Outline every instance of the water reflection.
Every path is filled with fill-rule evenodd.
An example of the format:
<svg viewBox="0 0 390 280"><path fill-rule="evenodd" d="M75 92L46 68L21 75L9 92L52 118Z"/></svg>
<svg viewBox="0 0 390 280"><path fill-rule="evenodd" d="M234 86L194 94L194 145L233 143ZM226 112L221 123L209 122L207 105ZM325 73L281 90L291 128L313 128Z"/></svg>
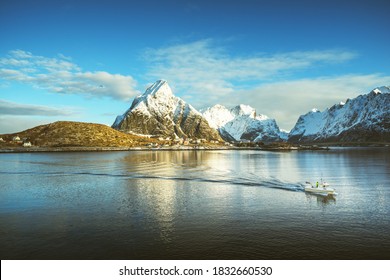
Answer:
<svg viewBox="0 0 390 280"><path fill-rule="evenodd" d="M176 214L176 189L174 185L174 182L168 181L155 180L150 182L136 182L141 180L139 180L135 180L129 183L131 187L135 183L139 186L137 192L137 199L143 203L138 204L148 219L155 221L150 225L153 227L157 227L160 234L160 238L163 243L171 243L174 227L174 221Z"/></svg>
<svg viewBox="0 0 390 280"><path fill-rule="evenodd" d="M312 193L305 193L306 195L307 200L310 201L315 198L317 202L318 206L319 205L336 204L336 196L334 195L324 195Z"/></svg>
<svg viewBox="0 0 390 280"><path fill-rule="evenodd" d="M186 168L193 168L204 165L212 155L212 153L203 151L148 151L144 152L136 152L127 154L122 160L125 164L134 164L141 165L142 168L145 164L149 166L163 163L168 165L172 165L179 166Z"/></svg>
<svg viewBox="0 0 390 280"><path fill-rule="evenodd" d="M285 259L380 258L390 251L390 206L387 202L390 197L389 154L387 149L368 151L359 149L322 152L291 152L287 153L252 151L152 151L101 153L22 154L0 156L0 245L2 258L52 258L173 259ZM306 194L300 184L306 180L317 181L322 175L337 191L338 197ZM302 236L317 236L313 240Z"/></svg>

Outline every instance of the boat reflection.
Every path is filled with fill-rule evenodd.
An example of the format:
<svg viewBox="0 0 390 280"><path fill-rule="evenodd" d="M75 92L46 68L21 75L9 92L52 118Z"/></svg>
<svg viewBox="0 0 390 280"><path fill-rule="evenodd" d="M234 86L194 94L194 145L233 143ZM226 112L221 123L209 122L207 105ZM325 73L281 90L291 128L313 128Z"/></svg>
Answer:
<svg viewBox="0 0 390 280"><path fill-rule="evenodd" d="M306 193L306 195L307 199L312 200L310 199L316 198L318 204L324 205L331 204L335 204L336 202L336 196L331 194L325 195L313 193Z"/></svg>

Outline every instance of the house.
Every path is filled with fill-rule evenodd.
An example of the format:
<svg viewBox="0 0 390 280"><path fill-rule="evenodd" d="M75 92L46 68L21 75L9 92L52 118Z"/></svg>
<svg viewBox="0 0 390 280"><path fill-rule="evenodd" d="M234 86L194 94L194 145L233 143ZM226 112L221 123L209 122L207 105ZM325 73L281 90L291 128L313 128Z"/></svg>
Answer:
<svg viewBox="0 0 390 280"><path fill-rule="evenodd" d="M2 137L1 139L0 137L0 142L5 142Z"/></svg>
<svg viewBox="0 0 390 280"><path fill-rule="evenodd" d="M158 147L158 144L157 143L149 143L145 146L152 148L154 148Z"/></svg>
<svg viewBox="0 0 390 280"><path fill-rule="evenodd" d="M17 142L17 141L21 141L20 137L18 136L14 136L12 139L12 141Z"/></svg>
<svg viewBox="0 0 390 280"><path fill-rule="evenodd" d="M23 145L23 147L31 147L32 146L31 142L24 142Z"/></svg>

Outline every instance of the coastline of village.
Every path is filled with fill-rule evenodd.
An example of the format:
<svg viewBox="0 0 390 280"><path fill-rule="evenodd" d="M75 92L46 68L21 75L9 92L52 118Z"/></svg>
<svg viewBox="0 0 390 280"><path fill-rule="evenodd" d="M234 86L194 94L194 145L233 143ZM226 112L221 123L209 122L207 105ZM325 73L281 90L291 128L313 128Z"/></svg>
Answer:
<svg viewBox="0 0 390 280"><path fill-rule="evenodd" d="M175 151L208 150L254 150L277 151L311 150L328 150L329 148L316 145L294 145L286 142L262 143L258 143L247 141L242 141L234 143L214 141L208 141L205 139L187 139L185 140L181 138L177 139L163 138L162 137L156 138L154 142L146 143L140 145L130 146L94 146L72 145L41 146L32 144L27 137L21 138L18 136L13 136L12 139L6 140L0 137L0 153L23 153L46 152L88 152L121 151Z"/></svg>

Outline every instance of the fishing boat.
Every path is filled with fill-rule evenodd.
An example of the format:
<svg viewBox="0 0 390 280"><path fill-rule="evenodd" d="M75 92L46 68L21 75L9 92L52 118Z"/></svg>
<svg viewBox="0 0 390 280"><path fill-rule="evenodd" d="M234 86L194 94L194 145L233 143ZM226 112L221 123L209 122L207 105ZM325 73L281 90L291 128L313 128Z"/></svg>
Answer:
<svg viewBox="0 0 390 280"><path fill-rule="evenodd" d="M305 188L305 192L324 195L336 195L335 189L329 187L331 186L326 182L323 182L321 179L321 183L317 182L315 186L309 182L306 182Z"/></svg>

